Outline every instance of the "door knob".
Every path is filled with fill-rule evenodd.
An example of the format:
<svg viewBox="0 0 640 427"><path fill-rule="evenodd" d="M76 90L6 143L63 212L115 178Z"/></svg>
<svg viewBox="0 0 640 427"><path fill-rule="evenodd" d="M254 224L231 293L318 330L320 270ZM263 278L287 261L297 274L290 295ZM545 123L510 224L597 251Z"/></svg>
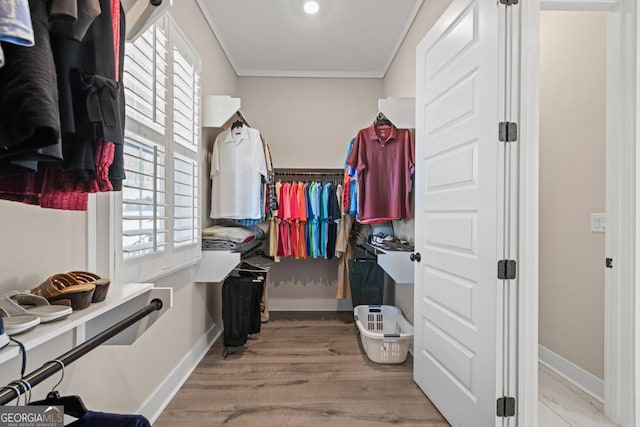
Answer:
<svg viewBox="0 0 640 427"><path fill-rule="evenodd" d="M413 254L413 252L410 256L410 260L413 262L418 261L416 262L420 262L421 260L421 255L422 254L418 253Z"/></svg>

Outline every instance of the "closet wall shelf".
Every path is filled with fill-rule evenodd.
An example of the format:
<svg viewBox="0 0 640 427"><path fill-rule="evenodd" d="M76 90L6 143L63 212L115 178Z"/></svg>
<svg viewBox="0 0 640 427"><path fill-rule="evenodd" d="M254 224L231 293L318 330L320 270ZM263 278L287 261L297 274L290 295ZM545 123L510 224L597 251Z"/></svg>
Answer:
<svg viewBox="0 0 640 427"><path fill-rule="evenodd" d="M81 344L117 322L124 319L132 313L147 305L155 298L160 299L163 304L162 309L151 314L107 342L105 345L130 345L162 315L172 306L172 288L156 288L150 283L134 283L122 285L112 283L105 301L92 304L86 309L74 312L63 320L41 324L28 332L13 337L23 343L27 351L44 344L68 332L73 332L74 346ZM0 351L0 364L19 356L19 350L16 344L12 343Z"/></svg>
<svg viewBox="0 0 640 427"><path fill-rule="evenodd" d="M414 264L410 259L411 252L401 251L393 251L379 248L367 243L367 246L377 253L377 264L398 284L414 284Z"/></svg>
<svg viewBox="0 0 640 427"><path fill-rule="evenodd" d="M215 283L222 282L226 277L241 261L241 253L229 251L202 251L202 254L200 262L196 267L193 280L195 282L206 282Z"/></svg>
<svg viewBox="0 0 640 427"><path fill-rule="evenodd" d="M248 256L257 249L261 249L264 242L263 240L254 240L241 250L235 251L203 250L201 253L201 260L196 266L193 281L197 283L218 283L223 281L231 273L234 268L238 266L244 257Z"/></svg>
<svg viewBox="0 0 640 427"><path fill-rule="evenodd" d="M203 112L202 127L210 127L219 128L236 116L248 126L250 126L240 111L241 103L241 99L225 95L205 95L203 103Z"/></svg>
<svg viewBox="0 0 640 427"><path fill-rule="evenodd" d="M406 129L415 129L415 98L411 97L388 97L390 98L378 99L378 111L384 114L397 128Z"/></svg>

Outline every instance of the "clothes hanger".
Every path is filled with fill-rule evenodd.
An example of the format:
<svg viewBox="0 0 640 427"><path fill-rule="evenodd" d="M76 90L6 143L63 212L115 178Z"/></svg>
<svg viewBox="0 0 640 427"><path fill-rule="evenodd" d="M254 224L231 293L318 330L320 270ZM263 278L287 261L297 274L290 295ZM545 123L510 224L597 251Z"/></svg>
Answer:
<svg viewBox="0 0 640 427"><path fill-rule="evenodd" d="M245 125L244 124L241 120L237 120L232 124L231 129L232 130L233 130L237 128L241 128Z"/></svg>
<svg viewBox="0 0 640 427"><path fill-rule="evenodd" d="M60 396L60 393L55 389L62 381L64 377L64 363L57 359L55 359L47 363L58 363L62 368L62 374L60 380L54 385L52 389L47 395L45 399L29 403L29 405L60 406L64 406L64 413L78 419L83 417L88 411L81 398L76 395L64 396Z"/></svg>
<svg viewBox="0 0 640 427"><path fill-rule="evenodd" d="M374 121L374 126L393 126L392 122L382 113L380 111Z"/></svg>

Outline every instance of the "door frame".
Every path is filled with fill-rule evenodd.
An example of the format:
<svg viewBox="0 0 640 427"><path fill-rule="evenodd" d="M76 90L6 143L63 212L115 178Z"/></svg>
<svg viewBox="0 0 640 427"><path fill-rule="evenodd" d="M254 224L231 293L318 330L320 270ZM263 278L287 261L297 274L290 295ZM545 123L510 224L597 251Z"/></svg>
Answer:
<svg viewBox="0 0 640 427"><path fill-rule="evenodd" d="M637 228L640 218L640 173L640 153L638 139L640 100L638 84L640 80L637 48L640 44L639 11L633 0L527 0L520 3L521 56L520 73L520 133L519 232L519 260L518 385L518 426L537 427L538 381L538 338L539 162L539 55L540 10L613 11L608 18L607 129L607 163L616 167L607 167L606 212L608 219L606 256L614 259L614 268L605 272L605 414L622 427L640 425L640 410L635 396L640 382L640 359L633 354L640 354L640 320L637 309L640 305L640 292L636 293L635 288L640 278L640 235Z"/></svg>

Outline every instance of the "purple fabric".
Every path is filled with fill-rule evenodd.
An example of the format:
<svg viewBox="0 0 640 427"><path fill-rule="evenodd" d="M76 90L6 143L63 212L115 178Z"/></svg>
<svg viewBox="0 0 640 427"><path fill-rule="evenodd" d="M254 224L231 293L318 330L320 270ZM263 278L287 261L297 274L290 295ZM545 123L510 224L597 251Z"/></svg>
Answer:
<svg viewBox="0 0 640 427"><path fill-rule="evenodd" d="M410 202L411 176L414 172L415 156L414 138L411 132L406 129L398 129L394 126L380 126L376 127L372 125L359 131L356 137L353 148L348 157L346 163L357 171L358 177L358 216L361 221L373 218L390 219L408 219L411 215Z"/></svg>

